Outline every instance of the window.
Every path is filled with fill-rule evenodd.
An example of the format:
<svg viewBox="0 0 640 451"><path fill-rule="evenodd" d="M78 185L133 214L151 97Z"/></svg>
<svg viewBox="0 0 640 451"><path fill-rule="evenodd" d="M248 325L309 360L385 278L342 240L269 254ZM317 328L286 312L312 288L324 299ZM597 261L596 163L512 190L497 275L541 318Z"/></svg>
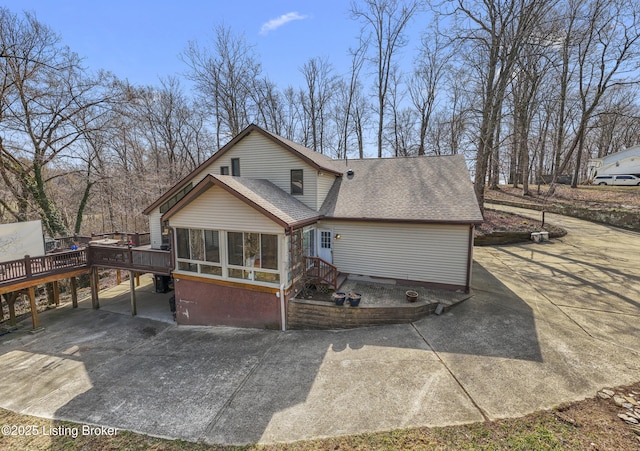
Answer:
<svg viewBox="0 0 640 451"><path fill-rule="evenodd" d="M189 244L189 229L176 228L176 241L177 257L184 259L190 259Z"/></svg>
<svg viewBox="0 0 640 451"><path fill-rule="evenodd" d="M177 267L179 270L221 276L222 274L222 267L220 259L219 242L219 231L215 230L176 228Z"/></svg>
<svg viewBox="0 0 640 451"><path fill-rule="evenodd" d="M223 166L221 167L220 168L220 175L229 175L229 166Z"/></svg>
<svg viewBox="0 0 640 451"><path fill-rule="evenodd" d="M277 235L253 233L247 232L227 232L228 254L228 261L230 266L228 270L229 277L233 278L258 281L272 283L279 283L280 277L278 270L279 263L278 252L278 239Z"/></svg>
<svg viewBox="0 0 640 451"><path fill-rule="evenodd" d="M274 234L265 234L246 232L226 232L226 258L224 248L224 236L219 235L225 233L217 230L177 228L175 232L177 269L209 276L223 277L275 284L280 283L278 236Z"/></svg>
<svg viewBox="0 0 640 451"><path fill-rule="evenodd" d="M204 230L204 237L205 259L207 261L220 263L219 235L218 231L214 230Z"/></svg>
<svg viewBox="0 0 640 451"><path fill-rule="evenodd" d="M277 236L275 235L261 234L261 267L268 269L278 269L278 255Z"/></svg>
<svg viewBox="0 0 640 451"><path fill-rule="evenodd" d="M331 249L331 232L329 231L321 231L320 236L320 247L324 249Z"/></svg>
<svg viewBox="0 0 640 451"><path fill-rule="evenodd" d="M174 206L178 202L190 191L193 186L191 182L171 197L161 205L159 209L160 213L164 213Z"/></svg>
<svg viewBox="0 0 640 451"><path fill-rule="evenodd" d="M315 256L315 235L316 229L308 229L303 232L303 248L305 256Z"/></svg>
<svg viewBox="0 0 640 451"><path fill-rule="evenodd" d="M232 176L240 176L240 159L238 158L232 158L231 160L231 164Z"/></svg>
<svg viewBox="0 0 640 451"><path fill-rule="evenodd" d="M303 169L292 169L291 172L291 195L303 195Z"/></svg>
<svg viewBox="0 0 640 451"><path fill-rule="evenodd" d="M203 261L204 259L204 249L203 230L199 229L190 229L190 259L194 260Z"/></svg>
<svg viewBox="0 0 640 451"><path fill-rule="evenodd" d="M243 233L233 232L227 232L228 244L228 264L233 265L243 266Z"/></svg>

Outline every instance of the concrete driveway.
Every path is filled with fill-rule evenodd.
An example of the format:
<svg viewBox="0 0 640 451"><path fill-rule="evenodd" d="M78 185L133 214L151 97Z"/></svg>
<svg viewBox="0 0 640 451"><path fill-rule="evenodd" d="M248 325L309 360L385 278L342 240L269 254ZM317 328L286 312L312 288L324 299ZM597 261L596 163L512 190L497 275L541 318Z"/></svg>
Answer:
<svg viewBox="0 0 640 451"><path fill-rule="evenodd" d="M594 395L599 388L640 381L640 234L549 214L547 220L567 228L568 236L550 243L476 248L472 298L445 314L429 317L413 324L342 331L271 331L181 326L102 310L61 308L41 315L44 331L34 334L22 331L0 337L0 406L22 413L132 430L159 436L223 444L268 443L419 426L441 426L515 416Z"/></svg>

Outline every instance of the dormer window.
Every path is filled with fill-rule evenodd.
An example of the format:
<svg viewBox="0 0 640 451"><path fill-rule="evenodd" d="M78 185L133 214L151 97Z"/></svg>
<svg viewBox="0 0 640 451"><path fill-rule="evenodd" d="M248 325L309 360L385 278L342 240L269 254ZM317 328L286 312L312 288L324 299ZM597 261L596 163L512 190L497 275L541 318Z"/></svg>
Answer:
<svg viewBox="0 0 640 451"><path fill-rule="evenodd" d="M291 195L303 195L303 169L292 169L291 172Z"/></svg>

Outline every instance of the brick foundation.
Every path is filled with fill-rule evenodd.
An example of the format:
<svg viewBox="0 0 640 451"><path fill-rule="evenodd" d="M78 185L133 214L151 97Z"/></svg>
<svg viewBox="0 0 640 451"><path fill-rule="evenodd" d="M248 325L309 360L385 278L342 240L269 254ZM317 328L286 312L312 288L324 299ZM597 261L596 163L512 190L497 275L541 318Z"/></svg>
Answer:
<svg viewBox="0 0 640 451"><path fill-rule="evenodd" d="M267 289L240 284L233 286L218 284L213 280L196 280L176 275L174 284L178 324L189 325L220 325L240 327L279 329L281 325L280 300L278 296L279 289Z"/></svg>

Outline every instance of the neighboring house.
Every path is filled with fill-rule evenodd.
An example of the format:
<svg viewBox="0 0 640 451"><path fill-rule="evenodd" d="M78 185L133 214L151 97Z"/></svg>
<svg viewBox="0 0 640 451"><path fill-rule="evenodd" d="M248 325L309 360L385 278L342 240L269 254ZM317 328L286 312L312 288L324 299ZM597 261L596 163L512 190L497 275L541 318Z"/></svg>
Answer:
<svg viewBox="0 0 640 451"><path fill-rule="evenodd" d="M474 226L483 221L463 156L420 157L353 160L334 160L255 126L251 125L144 211L149 215L152 247L163 247L163 234L171 236L176 262L173 274L179 323L280 328L284 320L287 303L311 276L335 290L339 273L422 283L445 288L469 290L470 283Z"/></svg>
<svg viewBox="0 0 640 451"><path fill-rule="evenodd" d="M601 158L596 158L588 160L588 180L591 181L597 176L608 175L634 175L640 178L640 145L636 145L622 151L611 154Z"/></svg>

